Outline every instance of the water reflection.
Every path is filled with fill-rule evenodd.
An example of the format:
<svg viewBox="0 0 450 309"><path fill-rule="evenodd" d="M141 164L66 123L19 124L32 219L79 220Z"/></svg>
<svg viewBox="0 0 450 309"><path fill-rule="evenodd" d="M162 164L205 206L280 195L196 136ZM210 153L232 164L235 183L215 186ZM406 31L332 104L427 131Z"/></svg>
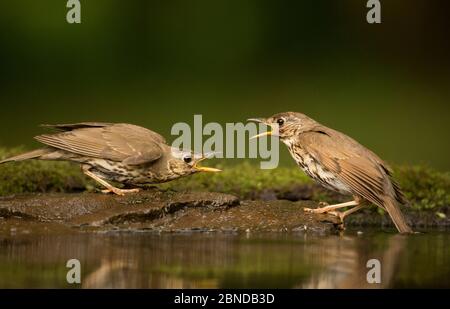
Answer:
<svg viewBox="0 0 450 309"><path fill-rule="evenodd" d="M446 233L426 234L407 237L395 234L381 233L369 233L359 236L350 232L343 236L315 237L304 235L271 234L257 235L192 234L186 235L174 234L124 233L82 234L58 236L10 236L0 238L0 287L70 287L97 288L166 288L267 287L290 288L376 288L399 287L450 287L450 270L449 237ZM67 269L64 264L71 258L79 259L82 266L82 285L70 285L65 281ZM367 261L374 258L380 260L382 267L382 284L367 284Z"/></svg>
<svg viewBox="0 0 450 309"><path fill-rule="evenodd" d="M368 241L364 238L344 237L340 241L326 240L322 243L321 253L317 255L320 260L322 267L321 271L313 274L309 280L300 287L307 288L387 288L391 286L393 277L398 270L398 265L403 255L407 239L407 236L397 235L387 237L386 245L381 248L374 248L373 241ZM371 284L367 282L366 276L369 269L366 262L371 259L375 259L379 260L381 265L381 277L382 279L380 284Z"/></svg>

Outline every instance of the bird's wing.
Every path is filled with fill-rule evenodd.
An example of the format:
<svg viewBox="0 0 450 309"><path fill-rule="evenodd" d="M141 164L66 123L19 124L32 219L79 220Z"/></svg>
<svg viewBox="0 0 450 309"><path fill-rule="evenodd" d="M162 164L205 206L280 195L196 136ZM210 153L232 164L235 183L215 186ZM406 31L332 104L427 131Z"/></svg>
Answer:
<svg viewBox="0 0 450 309"><path fill-rule="evenodd" d="M99 127L103 127L115 125L113 123L93 122L80 122L82 123L64 124L42 124L41 127L44 127L58 130L63 131L71 131L77 129L86 128Z"/></svg>
<svg viewBox="0 0 450 309"><path fill-rule="evenodd" d="M389 178L378 161L382 161L377 156L350 138L336 131L328 132L317 132L313 131L301 134L298 138L301 146L318 162L326 169L335 174L337 178L351 188L354 193L383 208L383 196L393 189Z"/></svg>
<svg viewBox="0 0 450 309"><path fill-rule="evenodd" d="M154 161L161 157L163 152L162 148L165 143L165 139L160 135L147 129L137 126L129 124L112 124L114 125L99 127L84 127L54 134L46 134L35 137L35 139L47 145L84 156L98 158L102 158L122 162L129 165L138 165Z"/></svg>

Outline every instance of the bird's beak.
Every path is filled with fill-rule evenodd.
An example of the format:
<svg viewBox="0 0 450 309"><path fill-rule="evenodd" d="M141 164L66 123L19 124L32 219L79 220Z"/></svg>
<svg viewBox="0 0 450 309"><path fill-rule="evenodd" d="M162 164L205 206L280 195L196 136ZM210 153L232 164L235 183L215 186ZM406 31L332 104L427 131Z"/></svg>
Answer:
<svg viewBox="0 0 450 309"><path fill-rule="evenodd" d="M216 168L208 167L199 166L198 164L202 161L209 158L211 156L207 154L207 155L204 156L196 161L193 166L196 171L203 172L221 172L221 170Z"/></svg>
<svg viewBox="0 0 450 309"><path fill-rule="evenodd" d="M263 118L251 118L246 120L248 121L261 123L265 123L266 120Z"/></svg>
<svg viewBox="0 0 450 309"><path fill-rule="evenodd" d="M272 135L272 131L266 131L268 132L264 132L251 137L250 138L250 139L254 139L264 136L270 136Z"/></svg>
<svg viewBox="0 0 450 309"><path fill-rule="evenodd" d="M258 137L266 136L270 136L274 133L271 131L266 131L268 132L264 132L251 137L249 138L251 139L260 138ZM262 118L251 118L247 120L250 121L266 124L270 127L271 127L269 123L268 125L266 122L266 119Z"/></svg>
<svg viewBox="0 0 450 309"><path fill-rule="evenodd" d="M206 167L195 166L195 169L200 172L221 172L222 170L216 168Z"/></svg>

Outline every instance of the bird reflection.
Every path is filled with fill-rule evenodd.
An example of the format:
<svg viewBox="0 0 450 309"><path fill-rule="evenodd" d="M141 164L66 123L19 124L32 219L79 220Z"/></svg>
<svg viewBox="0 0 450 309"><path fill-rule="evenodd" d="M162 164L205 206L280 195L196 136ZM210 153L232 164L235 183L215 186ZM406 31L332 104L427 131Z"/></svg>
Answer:
<svg viewBox="0 0 450 309"><path fill-rule="evenodd" d="M403 266L408 266L408 259L416 256L404 254L406 244L417 239L400 235L390 235L386 233L366 234L359 237L348 233L341 236L318 236L278 233L247 235L207 234L165 234L157 235L149 233L114 233L31 238L21 242L15 238L3 243L0 253L0 264L14 272L15 279L24 283L24 287L59 287L106 288L386 288L395 286L394 279L398 277L401 262L403 278L407 274ZM74 258L79 259L81 264L81 286L69 285L66 280L66 261ZM366 276L369 269L366 265L369 259L378 259L381 263L381 284L367 284ZM12 280L0 279L0 287L11 287ZM445 264L445 253L437 260ZM430 241L426 237L416 241ZM13 261L27 261L19 265Z"/></svg>
<svg viewBox="0 0 450 309"><path fill-rule="evenodd" d="M142 254L132 255L122 249L115 252L113 259L103 259L99 266L87 275L82 284L82 288L127 288L134 287L181 288L216 288L236 285L250 287L254 285L261 287L275 285L284 287L305 288L385 288L390 287L406 242L405 235L392 235L378 244L371 237L354 237L344 236L340 237L312 238L305 237L302 242L294 242L287 247L282 240L280 244L275 240L252 239L244 241L234 238L209 237L203 238L194 237L190 243L178 241L169 237L163 237L164 241L159 241L142 250L140 243L134 243ZM369 259L378 259L381 264L381 284L371 284L367 282L366 276L369 269L366 265ZM258 242L265 245L261 247Z"/></svg>
<svg viewBox="0 0 450 309"><path fill-rule="evenodd" d="M388 240L385 248L373 250L369 247L374 243L366 238L353 238L345 237L339 242L328 240L324 250L322 263L323 267L322 271L317 274L312 275L310 279L298 287L309 288L387 288L390 287L399 264L407 240L407 236L401 235L391 235ZM381 283L369 283L367 280L367 272L371 269L367 267L367 262L371 259L379 259L381 266Z"/></svg>

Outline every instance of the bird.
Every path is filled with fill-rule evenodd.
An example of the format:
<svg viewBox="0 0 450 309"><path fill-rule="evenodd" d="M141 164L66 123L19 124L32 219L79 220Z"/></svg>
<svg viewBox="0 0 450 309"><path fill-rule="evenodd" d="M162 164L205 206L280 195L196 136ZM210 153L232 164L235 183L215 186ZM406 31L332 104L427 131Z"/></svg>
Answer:
<svg viewBox="0 0 450 309"><path fill-rule="evenodd" d="M68 161L79 163L84 174L90 177L106 188L102 193L112 193L123 196L128 193L140 192L142 185L164 183L185 176L201 172L219 172L220 169L209 167L199 166L199 163L210 156L196 153L171 147L161 135L153 131L133 124L121 123L83 122L71 124L41 125L57 131L49 134L38 135L34 138L46 146L38 149L0 161L0 164L15 161L21 161L30 159ZM131 189L120 189L107 182L110 181L135 187Z"/></svg>
<svg viewBox="0 0 450 309"><path fill-rule="evenodd" d="M247 120L258 122L269 126L271 130L256 135L251 138L256 138L264 136L277 136L287 147L291 155L300 168L311 178L326 188L347 195L353 195L353 201L321 207L315 209L305 208L305 211L312 213L327 213L338 216L343 225L345 217L365 207L369 202L385 210L390 216L398 231L405 234L414 233L406 221L399 205L409 203L399 186L393 178L393 173L391 168L373 152L345 134L323 125L302 113L292 112L282 112L267 118L253 118ZM337 211L345 207L353 207L345 211Z"/></svg>

